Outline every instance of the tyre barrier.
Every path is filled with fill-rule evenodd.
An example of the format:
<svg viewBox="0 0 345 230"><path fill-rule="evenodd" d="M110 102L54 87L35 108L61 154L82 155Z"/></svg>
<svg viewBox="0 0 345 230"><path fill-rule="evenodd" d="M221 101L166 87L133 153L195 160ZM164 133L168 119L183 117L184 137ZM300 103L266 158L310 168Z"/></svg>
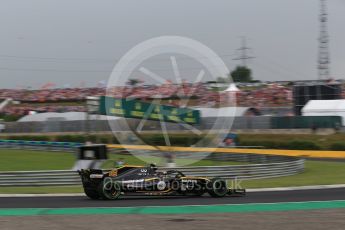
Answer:
<svg viewBox="0 0 345 230"><path fill-rule="evenodd" d="M302 172L304 169L304 160L295 158L289 161L263 164L234 165L228 166L211 166L189 167L159 168L160 171L179 170L189 176L218 177L226 179L238 179L242 180L257 179L261 179L277 177L293 175ZM0 187L36 186L58 186L81 185L81 179L76 171L66 170L55 170L51 171L24 171L0 172Z"/></svg>

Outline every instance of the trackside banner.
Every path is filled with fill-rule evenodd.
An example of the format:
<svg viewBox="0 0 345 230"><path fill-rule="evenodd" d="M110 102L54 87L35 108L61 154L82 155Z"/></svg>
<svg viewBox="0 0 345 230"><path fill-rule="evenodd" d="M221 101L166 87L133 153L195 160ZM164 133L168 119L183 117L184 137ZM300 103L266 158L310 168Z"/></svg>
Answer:
<svg viewBox="0 0 345 230"><path fill-rule="evenodd" d="M181 123L196 124L200 124L200 111L187 108L180 108L172 106L163 105L150 103L132 99L120 99L109 97L104 96L100 97L99 110L100 114L104 115L113 116L119 116L128 118L132 118L163 121L170 122Z"/></svg>

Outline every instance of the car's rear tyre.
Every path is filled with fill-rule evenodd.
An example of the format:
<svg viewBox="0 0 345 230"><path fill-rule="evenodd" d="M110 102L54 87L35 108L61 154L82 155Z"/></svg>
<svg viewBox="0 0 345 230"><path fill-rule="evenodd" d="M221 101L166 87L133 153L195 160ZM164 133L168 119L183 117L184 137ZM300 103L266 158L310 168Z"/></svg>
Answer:
<svg viewBox="0 0 345 230"><path fill-rule="evenodd" d="M84 188L84 191L88 198L89 197L91 199L96 200L100 198L100 196L98 192L96 192L98 191L94 189Z"/></svg>
<svg viewBox="0 0 345 230"><path fill-rule="evenodd" d="M228 192L227 184L225 180L218 178L213 178L207 185L207 189L210 196L215 197L224 197Z"/></svg>
<svg viewBox="0 0 345 230"><path fill-rule="evenodd" d="M121 194L121 189L119 185L110 178L106 178L102 181L103 182L99 184L98 193L102 199L109 200L114 200L118 198Z"/></svg>

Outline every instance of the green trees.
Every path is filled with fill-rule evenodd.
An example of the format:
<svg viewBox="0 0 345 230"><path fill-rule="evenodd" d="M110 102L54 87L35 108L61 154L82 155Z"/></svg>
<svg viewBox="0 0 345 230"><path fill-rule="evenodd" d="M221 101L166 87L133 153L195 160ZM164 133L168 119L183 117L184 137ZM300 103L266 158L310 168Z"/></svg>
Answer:
<svg viewBox="0 0 345 230"><path fill-rule="evenodd" d="M230 79L231 77L233 82L259 82L254 80L253 80L251 68L250 70L248 67L242 66L238 66L232 71L231 71L228 78L218 77L217 80L218 83L226 83L231 82Z"/></svg>
<svg viewBox="0 0 345 230"><path fill-rule="evenodd" d="M232 78L234 82L251 82L253 81L251 69L248 68L244 66L237 66L235 70L231 71L230 75Z"/></svg>

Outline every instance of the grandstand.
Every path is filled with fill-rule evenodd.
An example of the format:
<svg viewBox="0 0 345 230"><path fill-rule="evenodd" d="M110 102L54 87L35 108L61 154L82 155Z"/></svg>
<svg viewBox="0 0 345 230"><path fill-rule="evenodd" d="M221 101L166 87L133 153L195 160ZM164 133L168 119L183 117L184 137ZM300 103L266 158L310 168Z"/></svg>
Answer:
<svg viewBox="0 0 345 230"><path fill-rule="evenodd" d="M0 115L12 116L20 118L28 114L32 111L37 113L54 112L86 112L85 101L87 96L101 96L107 94L116 98L127 98L138 99L149 102L156 99L160 99L161 103L174 106L179 106L182 99L189 98L187 106L194 107L222 107L226 106L226 99L225 85L207 83L199 83L195 84L189 83L175 84L168 82L161 85L148 85L140 84L132 86L129 85L110 88L106 93L106 88L72 88L31 90L23 89L8 89L0 90L0 101L5 101L8 97L20 103L15 104L11 104L3 108ZM239 90L235 92L236 96L236 103L238 107L248 107L257 109L261 111L262 115L273 115L288 116L293 115L293 99L292 95L293 87L293 83L281 82L248 84L242 83L238 85ZM344 98L344 89L342 89L342 98Z"/></svg>

